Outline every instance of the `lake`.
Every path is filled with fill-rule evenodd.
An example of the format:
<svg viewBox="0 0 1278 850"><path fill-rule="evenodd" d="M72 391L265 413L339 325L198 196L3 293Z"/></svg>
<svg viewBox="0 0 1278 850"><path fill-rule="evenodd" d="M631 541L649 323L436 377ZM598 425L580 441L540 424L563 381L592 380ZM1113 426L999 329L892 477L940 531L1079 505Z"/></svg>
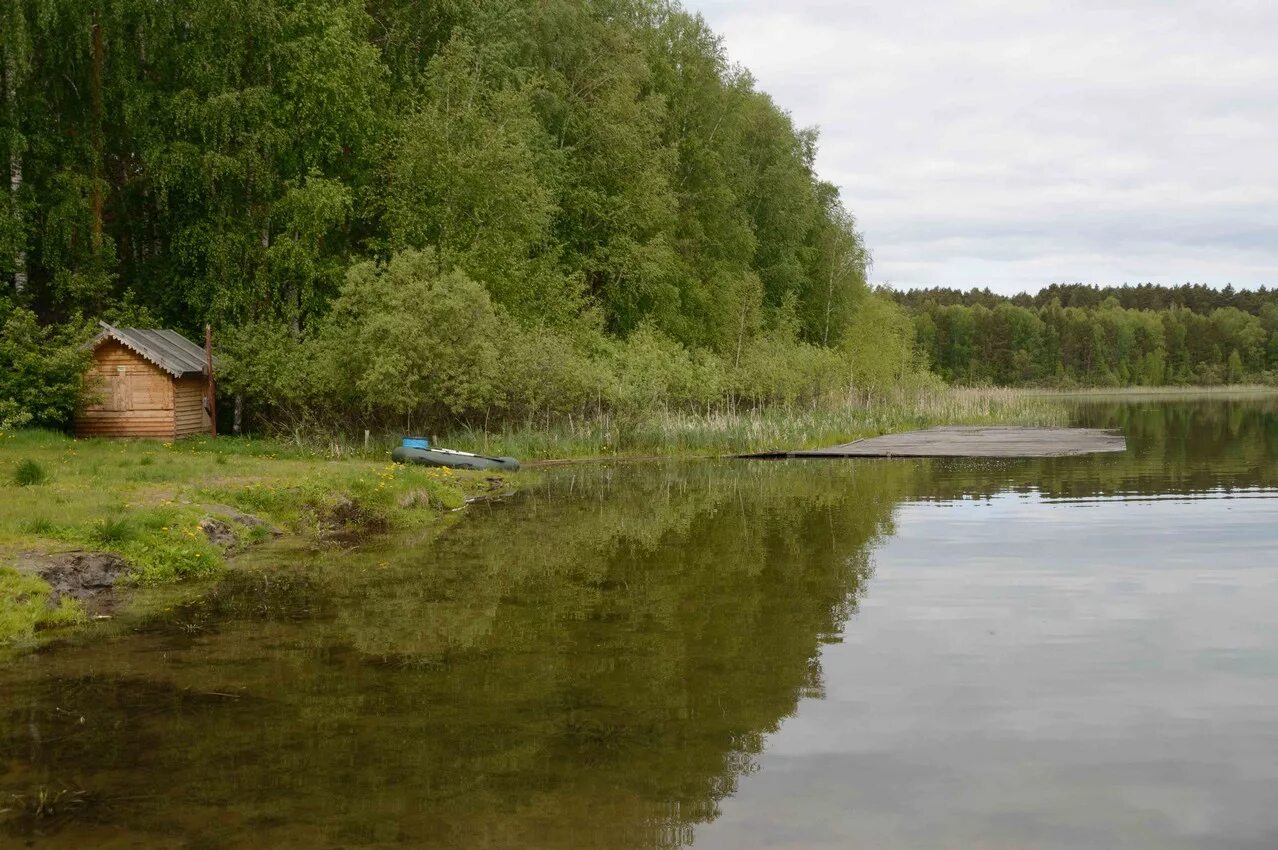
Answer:
<svg viewBox="0 0 1278 850"><path fill-rule="evenodd" d="M1075 424L1124 430L1126 454L1027 461L851 460L679 462L565 468L504 502L473 506L444 529L348 551L262 551L213 587L151 600L154 612L0 664L0 810L0 847L792 848L1275 848L1278 838L1278 401L1080 402Z"/></svg>

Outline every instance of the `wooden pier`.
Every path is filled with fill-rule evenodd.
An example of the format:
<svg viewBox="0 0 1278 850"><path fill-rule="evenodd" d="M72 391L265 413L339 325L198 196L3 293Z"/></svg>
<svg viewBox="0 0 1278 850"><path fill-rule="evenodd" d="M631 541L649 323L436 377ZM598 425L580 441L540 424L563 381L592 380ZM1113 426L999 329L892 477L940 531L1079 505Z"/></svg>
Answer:
<svg viewBox="0 0 1278 850"><path fill-rule="evenodd" d="M1121 433L1099 429L1043 427L990 426L947 426L874 437L822 449L751 454L742 457L763 459L808 458L901 457L916 458L939 457L1006 458L1060 457L1126 451L1126 441Z"/></svg>

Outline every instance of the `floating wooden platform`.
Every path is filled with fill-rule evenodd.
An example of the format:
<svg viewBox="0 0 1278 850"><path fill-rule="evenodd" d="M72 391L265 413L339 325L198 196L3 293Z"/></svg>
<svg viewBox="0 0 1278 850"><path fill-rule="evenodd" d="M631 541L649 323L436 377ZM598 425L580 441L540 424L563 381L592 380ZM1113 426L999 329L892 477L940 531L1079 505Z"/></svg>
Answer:
<svg viewBox="0 0 1278 850"><path fill-rule="evenodd" d="M1006 458L1055 457L1126 451L1125 439L1121 433L1101 429L1003 426L947 426L864 439L841 445L814 450L764 453L743 456L764 459L801 458L903 457L973 457Z"/></svg>

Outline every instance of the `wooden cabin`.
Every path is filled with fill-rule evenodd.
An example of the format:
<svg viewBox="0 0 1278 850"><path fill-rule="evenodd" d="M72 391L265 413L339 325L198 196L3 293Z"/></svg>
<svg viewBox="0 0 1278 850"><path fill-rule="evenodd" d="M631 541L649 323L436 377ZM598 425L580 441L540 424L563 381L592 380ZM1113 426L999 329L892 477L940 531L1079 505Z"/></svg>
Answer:
<svg viewBox="0 0 1278 850"><path fill-rule="evenodd" d="M209 386L204 349L172 330L120 328L101 323L103 331L88 344L93 352L93 363L89 373L91 402L76 413L74 428L76 437L118 437L174 440L185 436L212 433L211 405L208 398Z"/></svg>

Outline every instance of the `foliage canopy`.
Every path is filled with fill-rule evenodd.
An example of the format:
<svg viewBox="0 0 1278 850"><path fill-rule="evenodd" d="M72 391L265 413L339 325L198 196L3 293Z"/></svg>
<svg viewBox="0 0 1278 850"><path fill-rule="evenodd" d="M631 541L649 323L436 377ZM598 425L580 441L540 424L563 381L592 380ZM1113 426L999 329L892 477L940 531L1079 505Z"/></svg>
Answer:
<svg viewBox="0 0 1278 850"><path fill-rule="evenodd" d="M579 402L585 395L659 398L614 369L622 350L663 352L723 371L712 383L727 393L751 345L785 343L836 352L866 293L867 251L836 190L814 174L816 134L800 128L727 57L722 43L701 18L666 0L553 0L543 3L374 0L182 0L161 4L134 0L14 0L0 29L0 156L14 176L0 199L0 270L18 303L46 324L125 308L188 334L210 321L234 343L231 383L264 413L284 402L342 401L347 419L417 412L520 411L542 405L499 380L526 365L538 349L556 351L557 385ZM267 370L290 347L317 352L348 344L351 357L313 370ZM469 329L409 328L415 322L476 323ZM393 343L382 352L363 334L383 334Z"/></svg>

